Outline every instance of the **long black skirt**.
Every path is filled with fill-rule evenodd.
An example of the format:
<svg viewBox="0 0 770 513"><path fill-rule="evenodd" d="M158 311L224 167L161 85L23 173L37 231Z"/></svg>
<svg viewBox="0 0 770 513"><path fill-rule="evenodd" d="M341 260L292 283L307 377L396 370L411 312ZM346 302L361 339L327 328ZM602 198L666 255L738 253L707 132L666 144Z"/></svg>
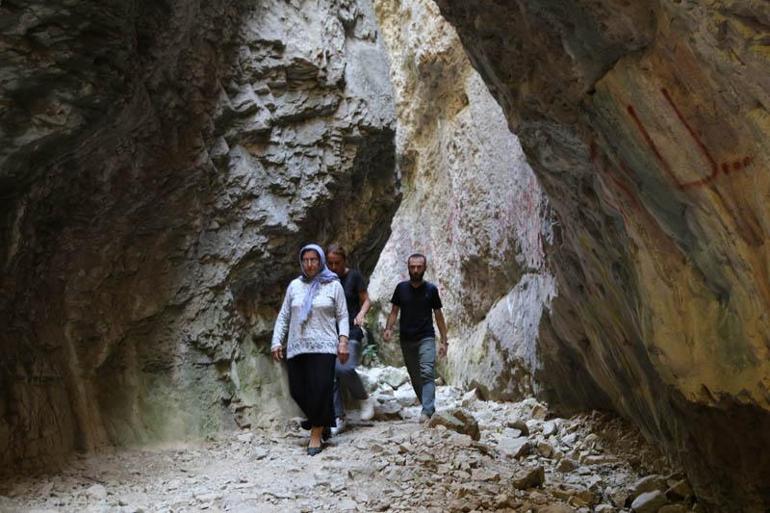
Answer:
<svg viewBox="0 0 770 513"><path fill-rule="evenodd" d="M287 360L288 374L290 394L307 418L311 426L332 427L336 425L334 414L333 398L336 354L306 353L297 355Z"/></svg>

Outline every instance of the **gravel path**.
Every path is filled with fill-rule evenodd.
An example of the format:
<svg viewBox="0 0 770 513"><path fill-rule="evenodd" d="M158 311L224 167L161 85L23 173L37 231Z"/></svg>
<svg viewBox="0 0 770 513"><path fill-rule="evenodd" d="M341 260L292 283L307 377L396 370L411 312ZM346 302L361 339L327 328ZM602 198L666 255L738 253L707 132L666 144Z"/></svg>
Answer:
<svg viewBox="0 0 770 513"><path fill-rule="evenodd" d="M390 420L352 423L349 429L331 440L320 456L308 457L305 452L307 437L295 418L272 431L255 430L224 434L197 444L153 449L129 450L78 458L65 470L53 475L16 478L0 483L0 512L175 512L255 512L374 511L445 512L500 511L556 513L575 511L586 513L630 511L631 502L649 489L658 489L672 512L692 510L692 498L672 496L669 489L682 479L665 467L665 461L632 430L618 420L594 413L568 419L550 418L546 407L531 399L520 403L496 403L441 386L441 404L449 405L434 420L452 427L418 425L416 407L406 407ZM451 415L456 407L470 413L478 426L479 441L457 431L474 431Z"/></svg>

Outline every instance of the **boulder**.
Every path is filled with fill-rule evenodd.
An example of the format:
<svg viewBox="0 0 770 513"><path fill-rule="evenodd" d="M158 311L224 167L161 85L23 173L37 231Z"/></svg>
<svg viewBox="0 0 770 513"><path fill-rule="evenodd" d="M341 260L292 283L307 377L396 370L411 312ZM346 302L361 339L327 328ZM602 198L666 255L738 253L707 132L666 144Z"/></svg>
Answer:
<svg viewBox="0 0 770 513"><path fill-rule="evenodd" d="M631 489L631 497L634 498L646 492L657 490L663 492L668 488L666 481L662 476L656 474L647 476L635 482Z"/></svg>
<svg viewBox="0 0 770 513"><path fill-rule="evenodd" d="M498 439L498 448L505 454L514 458L519 458L527 456L531 453L532 447L531 443L527 439L522 437L518 438L509 438L506 437Z"/></svg>
<svg viewBox="0 0 770 513"><path fill-rule="evenodd" d="M529 428L525 422L519 419L515 420L506 422L506 426L515 429L519 430L523 436L528 436L530 433Z"/></svg>
<svg viewBox="0 0 770 513"><path fill-rule="evenodd" d="M693 491L689 483L685 480L680 480L671 486L665 493L666 497L673 502L677 501L684 500L693 496Z"/></svg>
<svg viewBox="0 0 770 513"><path fill-rule="evenodd" d="M513 487L519 490L525 490L541 486L545 481L545 473L543 465L535 468L522 470L514 475L512 482Z"/></svg>
<svg viewBox="0 0 770 513"><path fill-rule="evenodd" d="M389 398L381 396L378 396L374 406L374 419L379 420L388 420L399 419L402 408L401 404L396 399L391 397Z"/></svg>
<svg viewBox="0 0 770 513"><path fill-rule="evenodd" d="M466 410L458 408L436 412L430 420L428 424L431 428L441 425L456 432L468 435L474 440L480 440L480 432L478 423L474 417Z"/></svg>
<svg viewBox="0 0 770 513"><path fill-rule="evenodd" d="M636 513L657 513L660 508L667 504L667 500L664 494L658 490L655 490L643 493L634 499L631 506L632 511Z"/></svg>
<svg viewBox="0 0 770 513"><path fill-rule="evenodd" d="M578 467L578 463L570 458L562 458L557 465L556 468L557 472L566 473L570 472L574 470Z"/></svg>

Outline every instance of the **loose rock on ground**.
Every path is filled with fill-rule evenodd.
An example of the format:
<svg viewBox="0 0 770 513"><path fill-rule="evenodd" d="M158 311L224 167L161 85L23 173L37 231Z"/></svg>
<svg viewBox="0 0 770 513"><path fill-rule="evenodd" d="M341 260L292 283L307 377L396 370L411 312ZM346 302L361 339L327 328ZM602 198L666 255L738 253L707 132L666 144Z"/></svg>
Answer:
<svg viewBox="0 0 770 513"><path fill-rule="evenodd" d="M0 484L0 512L117 512L124 513L239 512L389 511L420 512L573 512L586 513L690 511L693 505L691 489L681 474L670 469L656 451L620 420L595 413L565 419L552 417L545 406L532 398L515 404L484 401L451 387L438 387L438 412L431 423L419 423L419 406L402 406L392 399L401 387L410 387L391 371L370 371L382 380L366 378L384 420L363 423L351 412L348 429L332 439L319 457L306 456L307 432L299 428L299 419L290 419L272 429L223 433L200 443L163 448L121 451L78 458L65 471L45 476L16 478Z"/></svg>

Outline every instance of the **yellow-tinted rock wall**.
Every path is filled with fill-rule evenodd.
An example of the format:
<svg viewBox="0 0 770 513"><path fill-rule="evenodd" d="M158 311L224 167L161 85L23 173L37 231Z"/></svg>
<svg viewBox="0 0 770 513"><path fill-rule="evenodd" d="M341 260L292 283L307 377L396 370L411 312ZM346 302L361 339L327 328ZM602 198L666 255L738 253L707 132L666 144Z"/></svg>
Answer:
<svg viewBox="0 0 770 513"><path fill-rule="evenodd" d="M560 290L541 333L541 355L557 369L567 353L576 367L587 369L616 410L631 419L685 462L701 497L717 511L765 511L770 503L770 430L770 356L769 233L770 87L770 8L767 3L747 1L669 2L572 1L474 2L438 0L442 12L457 29L471 59L502 106L561 222L548 256ZM595 399L575 391L574 379L546 364L542 379L552 400L575 405Z"/></svg>

